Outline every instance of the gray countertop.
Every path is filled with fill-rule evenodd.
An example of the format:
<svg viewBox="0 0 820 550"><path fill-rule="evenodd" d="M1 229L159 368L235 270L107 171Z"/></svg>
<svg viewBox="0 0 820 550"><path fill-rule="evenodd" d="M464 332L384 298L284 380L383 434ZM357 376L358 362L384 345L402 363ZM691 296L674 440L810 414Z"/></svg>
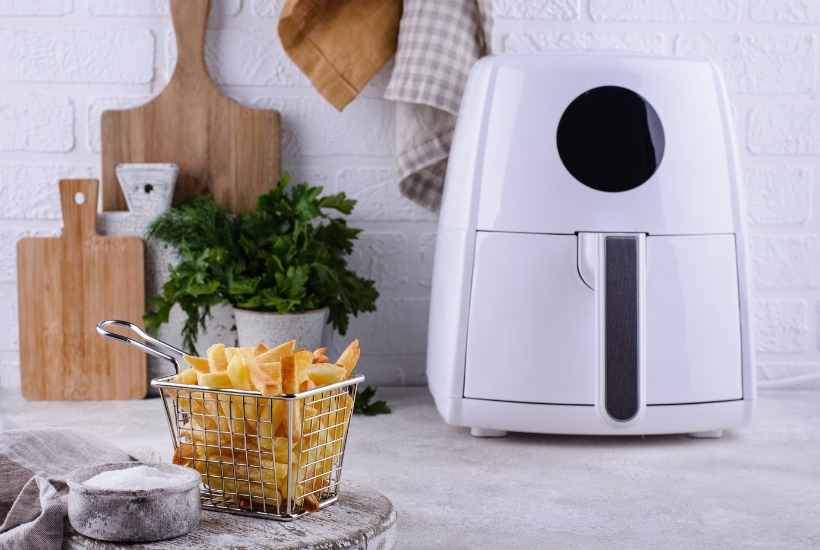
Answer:
<svg viewBox="0 0 820 550"><path fill-rule="evenodd" d="M680 436L606 438L515 434L502 439L474 439L463 429L447 426L439 419L425 388L384 388L380 392L394 408L394 415L353 419L344 478L364 482L390 497L398 513L398 548L820 548L820 392L789 390L762 392L752 425L718 440L695 440ZM131 402L28 403L6 390L0 394L0 429L30 426L64 426L89 428L129 451L170 458L170 440L161 404L157 399Z"/></svg>

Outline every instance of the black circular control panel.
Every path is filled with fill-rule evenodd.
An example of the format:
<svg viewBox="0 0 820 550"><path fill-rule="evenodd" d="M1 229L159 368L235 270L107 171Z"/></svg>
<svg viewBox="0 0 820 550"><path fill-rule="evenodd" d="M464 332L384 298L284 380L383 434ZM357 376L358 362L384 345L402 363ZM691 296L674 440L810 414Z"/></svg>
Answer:
<svg viewBox="0 0 820 550"><path fill-rule="evenodd" d="M640 95L626 88L615 86L603 86L588 90L573 100L564 112L558 125L557 138L558 152L565 167L578 181L595 190L607 192L619 192L631 190L645 183L655 172L663 157L665 142L662 124L654 108Z"/></svg>

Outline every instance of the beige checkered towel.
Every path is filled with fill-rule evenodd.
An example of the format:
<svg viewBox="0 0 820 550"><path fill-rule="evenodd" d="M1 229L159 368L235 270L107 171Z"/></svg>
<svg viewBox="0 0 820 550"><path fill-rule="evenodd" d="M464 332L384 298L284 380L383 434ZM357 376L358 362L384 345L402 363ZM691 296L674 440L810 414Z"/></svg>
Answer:
<svg viewBox="0 0 820 550"><path fill-rule="evenodd" d="M397 152L402 194L428 208L437 209L441 200L447 161L457 114L470 68L487 50L485 37L490 35L491 0L404 0L395 65L385 97L398 102L396 116Z"/></svg>

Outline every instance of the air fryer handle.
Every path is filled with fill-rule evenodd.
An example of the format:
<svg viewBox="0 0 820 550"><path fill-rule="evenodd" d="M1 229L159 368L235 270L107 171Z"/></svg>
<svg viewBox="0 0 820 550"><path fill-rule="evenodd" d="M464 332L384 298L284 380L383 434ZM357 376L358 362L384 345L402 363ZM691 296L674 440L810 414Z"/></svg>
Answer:
<svg viewBox="0 0 820 550"><path fill-rule="evenodd" d="M603 414L619 424L634 421L645 406L644 348L645 344L645 261L646 235L639 233L601 233L579 232L577 236L577 268L580 279L596 296L597 309L599 313L596 332L601 350L599 357L600 402Z"/></svg>
<svg viewBox="0 0 820 550"><path fill-rule="evenodd" d="M640 332L640 314L641 310L639 252L640 241L638 236L617 235L603 237L604 282L602 286L604 294L604 313L603 317L605 382L604 401L605 408L610 417L621 422L629 421L636 416L642 406L640 393L641 363L640 345L643 338Z"/></svg>

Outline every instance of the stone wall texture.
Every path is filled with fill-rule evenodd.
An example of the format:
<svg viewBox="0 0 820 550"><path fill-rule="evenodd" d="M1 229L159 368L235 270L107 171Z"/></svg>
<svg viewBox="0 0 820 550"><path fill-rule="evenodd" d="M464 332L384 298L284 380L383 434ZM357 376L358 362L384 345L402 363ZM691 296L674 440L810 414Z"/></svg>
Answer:
<svg viewBox="0 0 820 550"><path fill-rule="evenodd" d="M818 64L820 60L820 3L816 0L493 0L494 22L491 44L494 52L626 51L649 55L711 58L723 68L732 97L746 185L746 214L751 234L751 274L757 355L762 377L780 377L820 371L820 195L817 182L820 163L820 102L818 98ZM60 226L56 179L99 175L99 121L102 110L139 105L162 89L173 69L176 53L166 0L0 0L0 301L0 386L19 386L14 244L21 236L54 234ZM351 260L356 269L377 281L382 293L377 313L354 319L350 331L364 341L363 369L373 383L424 384L424 358L436 216L409 203L399 195L393 158L394 140L393 106L382 99L389 67L341 114L325 103L284 55L276 34L276 18L283 0L213 0L206 56L210 72L226 94L247 105L280 110L283 118L283 163L294 176L354 195L360 201L351 221L366 230ZM338 350L347 339L328 333L327 340Z"/></svg>

